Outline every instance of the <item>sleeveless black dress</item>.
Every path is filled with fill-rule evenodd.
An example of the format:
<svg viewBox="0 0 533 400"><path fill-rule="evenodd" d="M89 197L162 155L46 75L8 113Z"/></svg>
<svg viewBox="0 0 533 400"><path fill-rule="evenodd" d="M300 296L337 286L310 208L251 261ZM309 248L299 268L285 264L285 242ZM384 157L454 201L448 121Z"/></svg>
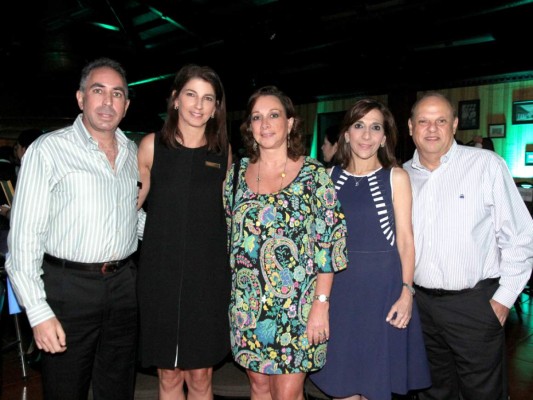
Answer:
<svg viewBox="0 0 533 400"><path fill-rule="evenodd" d="M140 255L138 283L140 318L140 362L145 367L196 369L215 365L229 353L228 309L231 281L227 252L226 226L222 198L222 187L227 168L227 155L218 155L208 151L207 147L170 149L163 145L156 134L145 230Z"/></svg>

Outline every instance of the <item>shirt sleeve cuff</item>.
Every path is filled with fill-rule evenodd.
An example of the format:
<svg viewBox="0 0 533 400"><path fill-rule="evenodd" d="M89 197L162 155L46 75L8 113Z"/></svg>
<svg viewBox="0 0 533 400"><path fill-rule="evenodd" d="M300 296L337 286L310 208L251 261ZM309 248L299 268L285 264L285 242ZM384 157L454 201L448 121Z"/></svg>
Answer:
<svg viewBox="0 0 533 400"><path fill-rule="evenodd" d="M29 323L32 328L41 323L56 316L47 303L43 303L35 306L26 310L26 314L28 318Z"/></svg>
<svg viewBox="0 0 533 400"><path fill-rule="evenodd" d="M146 219L146 214L145 212L142 208L138 210L138 219L137 232L138 238L139 240L143 240L143 236Z"/></svg>
<svg viewBox="0 0 533 400"><path fill-rule="evenodd" d="M510 309L512 308L518 296L514 293L506 288L502 286L499 286L499 287L493 296L492 299L505 306Z"/></svg>

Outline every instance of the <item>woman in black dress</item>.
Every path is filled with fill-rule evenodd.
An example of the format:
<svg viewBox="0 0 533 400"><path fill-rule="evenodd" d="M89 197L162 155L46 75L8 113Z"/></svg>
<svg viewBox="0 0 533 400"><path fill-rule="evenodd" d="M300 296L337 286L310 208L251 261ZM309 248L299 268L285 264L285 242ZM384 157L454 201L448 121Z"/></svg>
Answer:
<svg viewBox="0 0 533 400"><path fill-rule="evenodd" d="M138 156L142 185L139 197L139 207L146 201L147 215L139 266L140 338L140 357L143 367L156 366L158 370L160 399L183 398L185 384L189 397L197 399L212 399L211 369L229 353L229 334L227 310L230 290L230 276L227 258L226 229L222 201L222 190L227 168L231 163L231 153L227 140L224 90L219 78L211 68L188 64L177 73L168 103L166 120L161 132L148 134L140 143Z"/></svg>

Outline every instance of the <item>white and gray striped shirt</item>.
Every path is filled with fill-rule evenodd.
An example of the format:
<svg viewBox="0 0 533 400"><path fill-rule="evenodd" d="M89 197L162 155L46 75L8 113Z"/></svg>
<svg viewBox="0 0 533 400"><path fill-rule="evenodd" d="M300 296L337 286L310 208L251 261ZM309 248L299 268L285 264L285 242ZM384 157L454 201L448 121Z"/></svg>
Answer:
<svg viewBox="0 0 533 400"><path fill-rule="evenodd" d="M53 312L46 301L46 295L41 277L43 254L48 253L59 258L80 262L103 262L123 259L135 252L137 245L137 205L139 175L137 164L137 146L117 128L116 135L119 150L114 169L83 124L80 114L73 125L42 136L30 146L24 156L15 193L11 215L11 227L8 239L9 251L6 262L6 268L18 299L26 311L30 324L34 326L54 316Z"/></svg>
<svg viewBox="0 0 533 400"><path fill-rule="evenodd" d="M499 288L492 298L510 309L528 281L533 265L533 221L520 195L503 158L491 151L454 144L441 159L441 165L431 172L420 164L418 151L404 166L411 179L413 194L413 220L416 257L414 282L422 287L455 290L471 288L480 280L499 277Z"/></svg>

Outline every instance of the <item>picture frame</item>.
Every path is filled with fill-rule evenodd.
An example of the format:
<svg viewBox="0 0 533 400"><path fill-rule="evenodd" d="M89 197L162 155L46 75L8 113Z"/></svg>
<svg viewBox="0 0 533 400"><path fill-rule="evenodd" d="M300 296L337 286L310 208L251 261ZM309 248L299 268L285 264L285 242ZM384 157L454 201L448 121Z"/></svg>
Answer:
<svg viewBox="0 0 533 400"><path fill-rule="evenodd" d="M505 124L501 123L499 124L489 124L488 127L488 137L493 138L505 138L506 134L506 128Z"/></svg>
<svg viewBox="0 0 533 400"><path fill-rule="evenodd" d="M512 124L524 124L533 123L533 100L526 100L524 101L514 101L512 105Z"/></svg>
<svg viewBox="0 0 533 400"><path fill-rule="evenodd" d="M458 128L460 130L472 130L479 129L480 117L480 99L473 100L459 101L458 106L458 121L459 119Z"/></svg>

